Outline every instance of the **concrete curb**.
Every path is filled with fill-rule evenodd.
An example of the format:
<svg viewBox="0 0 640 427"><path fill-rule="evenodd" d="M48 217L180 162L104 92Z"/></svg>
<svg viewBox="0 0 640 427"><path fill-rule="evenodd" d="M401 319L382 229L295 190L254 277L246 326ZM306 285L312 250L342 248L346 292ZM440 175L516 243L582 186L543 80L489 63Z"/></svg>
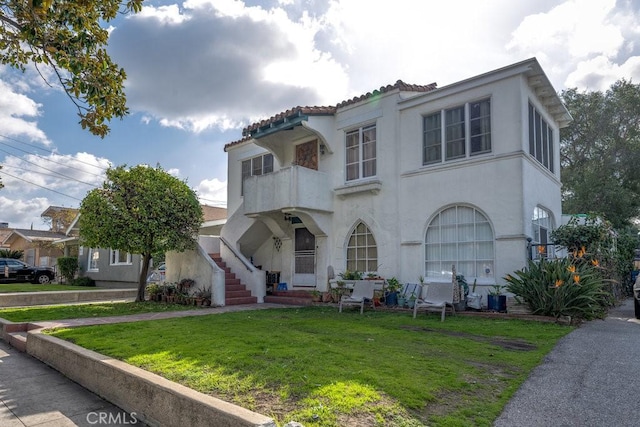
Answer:
<svg viewBox="0 0 640 427"><path fill-rule="evenodd" d="M152 426L219 426L224 427L249 426L276 427L274 420L263 415L193 390L157 375L68 342L42 333L38 330L28 331L27 346L27 353L57 370L67 377L131 414L135 414L136 418Z"/></svg>
<svg viewBox="0 0 640 427"><path fill-rule="evenodd" d="M118 300L137 297L137 289L107 289L105 290L83 290L31 292L0 293L0 307L13 307L24 306L49 305L67 303Z"/></svg>

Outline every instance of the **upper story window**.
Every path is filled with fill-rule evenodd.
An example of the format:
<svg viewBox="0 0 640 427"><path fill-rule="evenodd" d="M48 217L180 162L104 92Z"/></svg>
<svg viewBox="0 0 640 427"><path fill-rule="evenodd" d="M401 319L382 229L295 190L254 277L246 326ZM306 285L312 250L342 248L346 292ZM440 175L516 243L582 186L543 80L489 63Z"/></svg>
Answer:
<svg viewBox="0 0 640 427"><path fill-rule="evenodd" d="M554 172L554 150L553 129L541 116L537 109L529 103L528 110L529 136L529 153L540 163L552 172Z"/></svg>
<svg viewBox="0 0 640 427"><path fill-rule="evenodd" d="M346 133L346 180L349 181L375 176L377 172L376 169L376 125L372 124Z"/></svg>
<svg viewBox="0 0 640 427"><path fill-rule="evenodd" d="M491 151L491 112L490 99L484 99L434 113L423 118L423 165L442 162L443 157L446 161L464 158L470 155L482 154Z"/></svg>
<svg viewBox="0 0 640 427"><path fill-rule="evenodd" d="M132 263L131 258L131 253L110 249L110 265L129 265Z"/></svg>
<svg viewBox="0 0 640 427"><path fill-rule="evenodd" d="M246 177L257 175L261 175L273 172L274 168L274 161L273 154L269 153L252 158L242 161L242 174L241 179L242 183L241 190L241 195L244 195L244 181Z"/></svg>

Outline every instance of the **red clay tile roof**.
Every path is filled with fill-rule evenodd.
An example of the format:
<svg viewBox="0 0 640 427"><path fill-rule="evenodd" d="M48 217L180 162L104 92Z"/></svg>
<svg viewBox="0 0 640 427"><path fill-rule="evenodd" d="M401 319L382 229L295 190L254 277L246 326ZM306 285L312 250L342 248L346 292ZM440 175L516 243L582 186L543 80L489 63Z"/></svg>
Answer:
<svg viewBox="0 0 640 427"><path fill-rule="evenodd" d="M312 115L332 115L336 113L339 108L345 107L368 99L377 95L395 90L414 92L427 92L437 89L436 82L426 85L420 85L408 84L398 80L395 84L380 87L379 89L341 102L334 106L306 106L304 107L298 106L277 114L268 119L253 123L242 130L243 139L231 142L225 145L224 150L230 147L244 142L250 140L252 131L261 127L299 114Z"/></svg>
<svg viewBox="0 0 640 427"><path fill-rule="evenodd" d="M211 221L225 219L227 218L227 209L225 208L216 207L205 205L201 205L202 211L203 211L204 221Z"/></svg>

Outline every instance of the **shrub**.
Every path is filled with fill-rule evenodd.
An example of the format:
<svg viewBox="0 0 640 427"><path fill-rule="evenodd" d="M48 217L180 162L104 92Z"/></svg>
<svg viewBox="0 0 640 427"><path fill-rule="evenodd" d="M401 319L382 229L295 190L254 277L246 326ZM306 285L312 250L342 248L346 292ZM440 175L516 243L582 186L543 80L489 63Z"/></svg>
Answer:
<svg viewBox="0 0 640 427"><path fill-rule="evenodd" d="M72 285L76 286L95 287L96 283L94 279L84 276L86 277L81 277L73 279L70 283Z"/></svg>
<svg viewBox="0 0 640 427"><path fill-rule="evenodd" d="M604 317L607 308L611 305L612 299L610 294L606 291L605 284L599 272L597 261L588 261L581 257L550 260L543 259L538 262L530 261L528 267L505 277L507 290L516 295L517 300L523 300L529 307L533 314L557 317L564 316L587 320Z"/></svg>
<svg viewBox="0 0 640 427"><path fill-rule="evenodd" d="M24 254L23 250L0 249L0 257L2 258L21 259Z"/></svg>
<svg viewBox="0 0 640 427"><path fill-rule="evenodd" d="M78 259L75 257L61 257L57 259L58 266L60 273L68 283L72 282L77 272L79 267L78 263Z"/></svg>

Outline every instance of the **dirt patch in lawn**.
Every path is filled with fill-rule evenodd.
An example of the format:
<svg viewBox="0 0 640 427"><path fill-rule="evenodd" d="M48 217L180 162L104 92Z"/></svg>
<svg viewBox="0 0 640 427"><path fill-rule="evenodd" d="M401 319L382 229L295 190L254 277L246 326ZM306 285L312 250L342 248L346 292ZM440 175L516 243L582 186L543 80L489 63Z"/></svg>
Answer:
<svg viewBox="0 0 640 427"><path fill-rule="evenodd" d="M464 332L456 331L438 330L429 328L409 326L403 326L400 328L407 330L419 332L437 333L445 335L469 339L479 342L484 342L501 347L507 350L524 351L533 351L537 349L536 346L526 341L518 339L513 339L502 337L489 337L472 334Z"/></svg>

